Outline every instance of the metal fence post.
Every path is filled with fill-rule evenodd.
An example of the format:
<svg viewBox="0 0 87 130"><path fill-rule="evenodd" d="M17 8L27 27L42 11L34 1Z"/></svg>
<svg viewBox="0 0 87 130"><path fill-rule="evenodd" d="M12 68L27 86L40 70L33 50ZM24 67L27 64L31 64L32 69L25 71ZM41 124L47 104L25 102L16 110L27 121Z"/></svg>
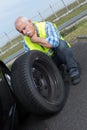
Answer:
<svg viewBox="0 0 87 130"><path fill-rule="evenodd" d="M11 45L12 48L13 42L12 44L11 40L6 32L4 32L4 33L8 39Z"/></svg>
<svg viewBox="0 0 87 130"><path fill-rule="evenodd" d="M42 21L44 21L44 20L40 12L38 12L39 16L40 16Z"/></svg>
<svg viewBox="0 0 87 130"><path fill-rule="evenodd" d="M61 0L67 11L68 12L69 11L68 8L65 3L64 0Z"/></svg>
<svg viewBox="0 0 87 130"><path fill-rule="evenodd" d="M52 11L56 18L57 18L57 16L52 6L50 5L52 4L49 5Z"/></svg>

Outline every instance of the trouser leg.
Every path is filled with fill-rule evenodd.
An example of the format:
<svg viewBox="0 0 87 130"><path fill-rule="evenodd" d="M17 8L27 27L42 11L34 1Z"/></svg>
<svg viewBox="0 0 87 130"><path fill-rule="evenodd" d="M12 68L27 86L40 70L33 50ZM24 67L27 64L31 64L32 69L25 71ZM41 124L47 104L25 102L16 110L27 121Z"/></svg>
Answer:
<svg viewBox="0 0 87 130"><path fill-rule="evenodd" d="M58 57L59 57L64 64L66 64L69 74L72 80L73 84L76 84L80 82L80 76L78 66L73 54L72 50L67 44L64 40L60 40L59 42L59 46L55 48L55 52L57 56Z"/></svg>
<svg viewBox="0 0 87 130"><path fill-rule="evenodd" d="M60 58L63 63L67 65L68 70L70 70L72 68L77 68L78 67L75 59L71 48L70 48L64 40L60 40L59 46L55 48L56 55Z"/></svg>

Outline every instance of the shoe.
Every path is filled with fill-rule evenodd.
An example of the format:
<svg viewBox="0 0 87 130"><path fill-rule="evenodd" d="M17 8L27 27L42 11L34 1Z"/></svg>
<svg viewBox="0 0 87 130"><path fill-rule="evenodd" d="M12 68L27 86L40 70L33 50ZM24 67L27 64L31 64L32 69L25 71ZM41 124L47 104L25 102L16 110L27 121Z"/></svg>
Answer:
<svg viewBox="0 0 87 130"><path fill-rule="evenodd" d="M67 72L67 68L65 64L61 64L59 67L59 70L61 75L64 82L67 82L69 80L69 76Z"/></svg>
<svg viewBox="0 0 87 130"><path fill-rule="evenodd" d="M73 68L69 70L69 74L73 85L75 85L79 83L81 79L80 78L80 73L78 68Z"/></svg>
<svg viewBox="0 0 87 130"><path fill-rule="evenodd" d="M78 85L76 84L80 83L80 79L81 81L80 76L81 75L77 75L71 78L71 80L73 85Z"/></svg>

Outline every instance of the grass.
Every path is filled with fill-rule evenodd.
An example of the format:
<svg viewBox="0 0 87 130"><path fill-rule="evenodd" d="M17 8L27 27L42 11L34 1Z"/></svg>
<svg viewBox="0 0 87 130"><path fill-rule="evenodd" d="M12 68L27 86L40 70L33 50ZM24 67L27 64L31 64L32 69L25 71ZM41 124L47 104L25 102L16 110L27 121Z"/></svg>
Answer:
<svg viewBox="0 0 87 130"><path fill-rule="evenodd" d="M83 20L79 23L71 28L71 29L66 31L66 33L64 33L64 36L67 41L71 41L72 38L73 40L73 38L78 36L85 35L87 36L87 19ZM64 29L64 31L65 31L65 30Z"/></svg>
<svg viewBox="0 0 87 130"><path fill-rule="evenodd" d="M1 48L2 51L6 50L6 49L11 47L11 44L15 45L13 44L20 42L22 40L22 36L20 34L18 37L14 38L11 42L7 42L7 44Z"/></svg>
<svg viewBox="0 0 87 130"><path fill-rule="evenodd" d="M66 22L70 19L74 17L82 12L87 9L87 4L86 4L84 5L83 5L69 14L66 16L65 16L56 22L54 22L58 25L56 26L61 26L62 24Z"/></svg>
<svg viewBox="0 0 87 130"><path fill-rule="evenodd" d="M23 49L23 44L21 42L20 44L16 46L9 51L7 51L4 55L3 53L0 57L0 60L5 60L6 58L20 50L22 47Z"/></svg>

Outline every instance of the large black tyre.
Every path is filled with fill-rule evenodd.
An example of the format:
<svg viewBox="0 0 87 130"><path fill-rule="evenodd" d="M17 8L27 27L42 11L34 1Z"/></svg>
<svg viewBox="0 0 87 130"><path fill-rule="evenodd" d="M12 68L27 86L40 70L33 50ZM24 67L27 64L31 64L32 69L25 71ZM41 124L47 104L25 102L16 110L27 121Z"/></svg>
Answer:
<svg viewBox="0 0 87 130"><path fill-rule="evenodd" d="M25 108L28 112L39 114L53 113L61 110L63 107L65 103L66 99L66 93L63 80L62 79L57 67L56 66L52 59L43 53L39 51L35 51L35 50L24 54L24 55L21 56L13 63L11 71L11 75L12 79L11 79L14 92L16 96L20 102Z"/></svg>

